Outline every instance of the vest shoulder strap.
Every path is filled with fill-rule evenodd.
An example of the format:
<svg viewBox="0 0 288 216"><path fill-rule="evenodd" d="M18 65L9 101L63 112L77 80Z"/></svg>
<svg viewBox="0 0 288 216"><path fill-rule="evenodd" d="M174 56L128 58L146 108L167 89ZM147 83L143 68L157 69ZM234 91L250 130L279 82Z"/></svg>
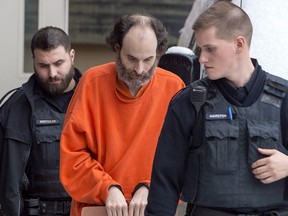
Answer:
<svg viewBox="0 0 288 216"><path fill-rule="evenodd" d="M271 74L267 73L266 82L264 89L267 93L269 93L280 98L284 98L286 95L288 91L288 81L284 79Z"/></svg>
<svg viewBox="0 0 288 216"><path fill-rule="evenodd" d="M22 87L18 87L13 89L12 89L7 92L0 100L0 107L2 103L9 95L10 95L15 92L20 88Z"/></svg>

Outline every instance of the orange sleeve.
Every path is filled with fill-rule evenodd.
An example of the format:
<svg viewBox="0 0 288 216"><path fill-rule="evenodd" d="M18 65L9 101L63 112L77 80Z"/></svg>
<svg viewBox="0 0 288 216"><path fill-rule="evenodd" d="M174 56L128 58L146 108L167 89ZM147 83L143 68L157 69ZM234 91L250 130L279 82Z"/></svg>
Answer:
<svg viewBox="0 0 288 216"><path fill-rule="evenodd" d="M75 200L82 203L104 205L108 194L108 190L111 185L120 185L112 179L110 175L106 173L101 165L96 158L98 149L96 148L97 144L94 138L95 134L94 128L91 126L93 122L93 118L89 113L89 108L92 104L88 105L85 99L92 97L89 87L87 90L84 80L87 78L83 74L82 81L80 81L68 108L60 143L60 180L66 190L73 198Z"/></svg>
<svg viewBox="0 0 288 216"><path fill-rule="evenodd" d="M113 180L104 170L100 163L91 157L91 154L87 151L87 147L85 145L85 136L78 127L71 116L66 125L61 137L61 145L60 168L60 179L63 185L66 190L75 200L79 202L91 204L104 205L108 194L108 188L112 185L119 185L118 183L113 181Z"/></svg>

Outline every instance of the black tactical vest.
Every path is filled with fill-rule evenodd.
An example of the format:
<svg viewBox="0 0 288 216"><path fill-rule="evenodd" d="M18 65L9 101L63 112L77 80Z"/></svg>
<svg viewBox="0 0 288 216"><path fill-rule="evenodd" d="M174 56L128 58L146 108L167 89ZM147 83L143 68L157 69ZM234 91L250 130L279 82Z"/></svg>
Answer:
<svg viewBox="0 0 288 216"><path fill-rule="evenodd" d="M32 119L33 131L35 135L35 140L32 146L30 158L28 164L28 169L27 174L29 181L29 191L25 192L24 197L38 197L46 199L55 198L68 198L69 196L64 189L59 179L59 170L60 148L60 138L64 120L66 114L61 112L41 98L35 101L33 115Z"/></svg>
<svg viewBox="0 0 288 216"><path fill-rule="evenodd" d="M258 208L263 207L288 205L288 201L284 201L284 189L285 191L284 179L278 181L270 184L264 184L254 177L251 168L251 164L264 156L258 153L257 148L261 148L276 149L288 155L287 151L282 144L280 110L283 98L285 97L287 90L287 82L272 75L267 74L266 83L262 92L257 101L248 107L236 107L229 103L212 83L204 83L207 87L208 92L206 102L203 106L204 131L203 144L195 144L201 147L194 151L191 151L188 160L188 166L185 171L190 173L185 177L184 186L182 193L182 199L187 202L202 206L226 208ZM209 92L213 92L213 97L209 96Z"/></svg>

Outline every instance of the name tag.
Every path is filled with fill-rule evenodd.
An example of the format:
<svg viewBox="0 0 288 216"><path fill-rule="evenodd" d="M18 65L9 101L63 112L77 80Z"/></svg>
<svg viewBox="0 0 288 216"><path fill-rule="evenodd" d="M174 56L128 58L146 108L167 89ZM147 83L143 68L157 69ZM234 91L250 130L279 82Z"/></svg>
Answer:
<svg viewBox="0 0 288 216"><path fill-rule="evenodd" d="M53 125L59 125L60 123L59 119L43 119L39 120L36 120L36 125L38 126Z"/></svg>
<svg viewBox="0 0 288 216"><path fill-rule="evenodd" d="M227 114L229 113L206 113L206 120L229 120L230 118L231 117Z"/></svg>

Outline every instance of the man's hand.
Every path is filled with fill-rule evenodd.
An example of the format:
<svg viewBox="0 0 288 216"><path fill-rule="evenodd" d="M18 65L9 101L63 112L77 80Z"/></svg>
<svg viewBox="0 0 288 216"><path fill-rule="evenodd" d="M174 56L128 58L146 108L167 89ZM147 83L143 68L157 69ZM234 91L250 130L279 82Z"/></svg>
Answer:
<svg viewBox="0 0 288 216"><path fill-rule="evenodd" d="M108 196L105 204L108 216L128 216L128 206L126 201L122 193L117 187L113 186L109 188L108 195Z"/></svg>
<svg viewBox="0 0 288 216"><path fill-rule="evenodd" d="M149 191L145 186L142 186L136 191L129 205L129 216L144 216L144 211L147 204L147 200Z"/></svg>
<svg viewBox="0 0 288 216"><path fill-rule="evenodd" d="M266 157L258 160L252 164L252 167L253 173L257 179L259 179L262 183L267 184L271 183L286 177L288 176L288 156L277 150L273 149L264 149L258 148L259 153L268 156Z"/></svg>

